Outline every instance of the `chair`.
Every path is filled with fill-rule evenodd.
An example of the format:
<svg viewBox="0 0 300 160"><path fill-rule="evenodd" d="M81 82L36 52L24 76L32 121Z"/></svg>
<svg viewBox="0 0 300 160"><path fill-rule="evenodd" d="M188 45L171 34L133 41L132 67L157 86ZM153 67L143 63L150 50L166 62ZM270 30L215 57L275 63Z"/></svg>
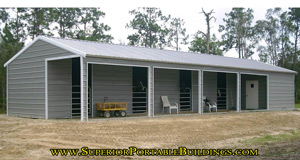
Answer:
<svg viewBox="0 0 300 160"><path fill-rule="evenodd" d="M171 115L171 110L174 109L176 109L177 110L177 114L178 114L178 104L176 103L173 104L175 105L172 105L169 103L168 96L161 96L161 97L163 104L163 108L162 113L164 113L164 109L165 107L169 107L169 112Z"/></svg>

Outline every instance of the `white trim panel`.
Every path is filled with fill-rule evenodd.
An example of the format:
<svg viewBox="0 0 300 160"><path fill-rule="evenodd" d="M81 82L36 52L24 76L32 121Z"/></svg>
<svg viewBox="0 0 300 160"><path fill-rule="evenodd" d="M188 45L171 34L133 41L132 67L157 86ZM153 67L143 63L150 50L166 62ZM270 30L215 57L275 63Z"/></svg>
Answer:
<svg viewBox="0 0 300 160"><path fill-rule="evenodd" d="M83 110L84 106L83 101L84 96L83 93L83 57L80 57L80 91L81 103L80 101L81 105L81 121L84 121L83 113L84 114Z"/></svg>
<svg viewBox="0 0 300 160"><path fill-rule="evenodd" d="M8 117L8 67L7 65L6 72L6 114Z"/></svg>
<svg viewBox="0 0 300 160"><path fill-rule="evenodd" d="M48 119L48 62L46 58L45 61L45 119Z"/></svg>

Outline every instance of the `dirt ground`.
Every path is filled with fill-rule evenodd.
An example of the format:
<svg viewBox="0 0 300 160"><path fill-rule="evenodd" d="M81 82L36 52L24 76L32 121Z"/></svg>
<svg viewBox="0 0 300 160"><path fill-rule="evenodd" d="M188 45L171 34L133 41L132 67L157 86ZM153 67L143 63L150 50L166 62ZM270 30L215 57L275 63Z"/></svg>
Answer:
<svg viewBox="0 0 300 160"><path fill-rule="evenodd" d="M80 148L84 146L91 148L126 148L133 146L143 148L177 148L180 146L184 146L188 148L197 148L201 149L206 148L236 148L241 147L248 148L253 146L240 145L240 140L268 134L278 134L300 129L300 111L283 111L281 112L260 112L238 113L215 114L201 115L184 115L167 117L145 118L132 118L96 119L92 119L88 122L80 122L79 119L65 120L49 120L8 117L5 115L0 115L0 155L1 159L49 159L80 158L78 157L53 157L48 149L52 148ZM292 145L300 146L300 141ZM182 157L178 159L190 159L190 157ZM268 148L259 147L263 149L268 150ZM117 157L120 158L129 158L127 157ZM150 157L143 157L147 159Z"/></svg>

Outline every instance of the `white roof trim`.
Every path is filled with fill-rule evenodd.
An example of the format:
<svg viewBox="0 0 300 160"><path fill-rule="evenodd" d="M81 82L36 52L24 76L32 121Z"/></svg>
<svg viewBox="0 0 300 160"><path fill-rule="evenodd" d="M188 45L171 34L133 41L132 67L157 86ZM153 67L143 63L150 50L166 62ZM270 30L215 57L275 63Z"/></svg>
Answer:
<svg viewBox="0 0 300 160"><path fill-rule="evenodd" d="M85 53L81 51L68 46L52 40L46 37L42 36L39 36L36 38L26 46L22 49L10 59L4 64L4 68L5 67L9 64L21 54L25 51L37 41L40 40L42 40L58 47L64 49L80 56L86 57L86 53Z"/></svg>

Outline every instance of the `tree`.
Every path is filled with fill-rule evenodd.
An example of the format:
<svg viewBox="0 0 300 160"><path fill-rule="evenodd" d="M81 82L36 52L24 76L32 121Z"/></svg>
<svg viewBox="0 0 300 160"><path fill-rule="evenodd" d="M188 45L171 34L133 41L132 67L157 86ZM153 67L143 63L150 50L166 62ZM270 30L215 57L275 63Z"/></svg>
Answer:
<svg viewBox="0 0 300 160"><path fill-rule="evenodd" d="M50 28L49 27L51 22L51 18L50 9L48 8L29 8L26 12L25 16L24 16L28 24L27 27L28 34L30 35L32 39L40 35L54 35L50 32Z"/></svg>
<svg viewBox="0 0 300 160"><path fill-rule="evenodd" d="M289 8L290 10L288 14L290 15L290 20L293 22L294 26L294 40L295 38L294 47L294 51L293 66L294 71L296 68L296 64L298 57L298 53L299 55L297 47L298 43L299 35L300 17L300 8Z"/></svg>
<svg viewBox="0 0 300 160"><path fill-rule="evenodd" d="M172 18L170 23L169 32L169 36L168 41L171 47L175 48L177 52L179 50L180 50L179 44L183 44L185 45L187 44L187 40L189 36L187 35L186 34L186 28L184 28L184 24L185 24L183 20L179 18ZM174 43L176 44L173 44Z"/></svg>
<svg viewBox="0 0 300 160"><path fill-rule="evenodd" d="M136 33L130 35L126 38L130 41L129 44L132 45L139 45L151 48L163 48L163 46L167 44L167 42L166 38L169 32L167 28L163 26L165 25L165 23L169 20L170 16L165 16L163 15L161 10L157 8L147 8L143 7L145 8L139 8L135 10L130 11L129 13L135 17L126 25L126 28L130 28L136 31Z"/></svg>
<svg viewBox="0 0 300 160"><path fill-rule="evenodd" d="M288 67L288 63L286 62L290 62L290 58L292 54L292 43L290 39L291 34L292 36L293 30L293 25L288 16L288 12L282 12L280 16L280 37L281 48L280 53L280 59L278 63L279 66L287 68Z"/></svg>
<svg viewBox="0 0 300 160"><path fill-rule="evenodd" d="M80 39L93 41L110 42L113 38L112 36L104 33L105 32L110 31L111 28L103 23L100 22L100 18L105 16L105 13L100 10L100 8L79 8L81 9L77 10L77 14L79 15L78 23L76 25L76 29L75 34L77 39Z"/></svg>
<svg viewBox="0 0 300 160"><path fill-rule="evenodd" d="M0 8L0 21L2 22L6 22L8 20L9 16L8 11L7 13L7 8ZM1 26L1 22L0 24Z"/></svg>
<svg viewBox="0 0 300 160"><path fill-rule="evenodd" d="M198 31L195 36L193 41L191 41L191 46L189 47L189 51L201 53L205 53L207 50L207 43L206 36L205 36L199 31ZM217 39L214 33L210 41L210 54L219 55L223 55L223 50L221 48L222 43L219 41Z"/></svg>
<svg viewBox="0 0 300 160"><path fill-rule="evenodd" d="M12 8L11 12L12 11L15 15L14 17L11 17L9 23L8 21L8 26L7 26L11 33L15 33L13 34L14 40L15 38L17 42L23 42L27 39L26 38L27 35L25 30L26 26L26 21L25 16L27 9L23 8Z"/></svg>
<svg viewBox="0 0 300 160"><path fill-rule="evenodd" d="M282 11L279 7L274 9L268 9L266 15L266 20L261 20L257 21L255 27L258 39L263 40L263 44L259 46L257 50L261 55L258 55L263 58L264 58L263 61L270 63L274 65L279 65L284 66L285 64L286 56L289 54L290 48L291 43L289 39L291 32L291 24L288 20L286 14L288 13ZM279 61L281 58L281 64Z"/></svg>
<svg viewBox="0 0 300 160"><path fill-rule="evenodd" d="M254 49L257 42L256 38L254 36L253 26L251 25L253 18L253 10L248 8L246 11L244 8L233 8L231 12L229 13L225 13L227 19L225 18L222 20L225 22L225 26L220 24L219 28L219 32L221 32L225 31L222 36L225 51L227 51L233 48L234 48L238 51L239 57L240 58L248 58L254 53L253 50Z"/></svg>
<svg viewBox="0 0 300 160"><path fill-rule="evenodd" d="M50 10L52 18L52 22L53 21L59 24L57 25L59 26L55 26L54 30L57 30L59 35L61 38L70 37L74 37L74 28L75 26L78 22L78 13L79 8L54 8Z"/></svg>
<svg viewBox="0 0 300 160"><path fill-rule="evenodd" d="M211 39L210 32L210 28L211 30L210 23L210 22L213 18L216 22L216 18L213 16L211 15L214 13L212 9L210 12L205 12L203 8L202 7L202 11L201 14L202 12L205 16L206 23L207 27L207 31L206 34L201 31L200 32L205 36L206 40L206 48L207 46L206 52L202 52L205 53L210 54L210 37Z"/></svg>

